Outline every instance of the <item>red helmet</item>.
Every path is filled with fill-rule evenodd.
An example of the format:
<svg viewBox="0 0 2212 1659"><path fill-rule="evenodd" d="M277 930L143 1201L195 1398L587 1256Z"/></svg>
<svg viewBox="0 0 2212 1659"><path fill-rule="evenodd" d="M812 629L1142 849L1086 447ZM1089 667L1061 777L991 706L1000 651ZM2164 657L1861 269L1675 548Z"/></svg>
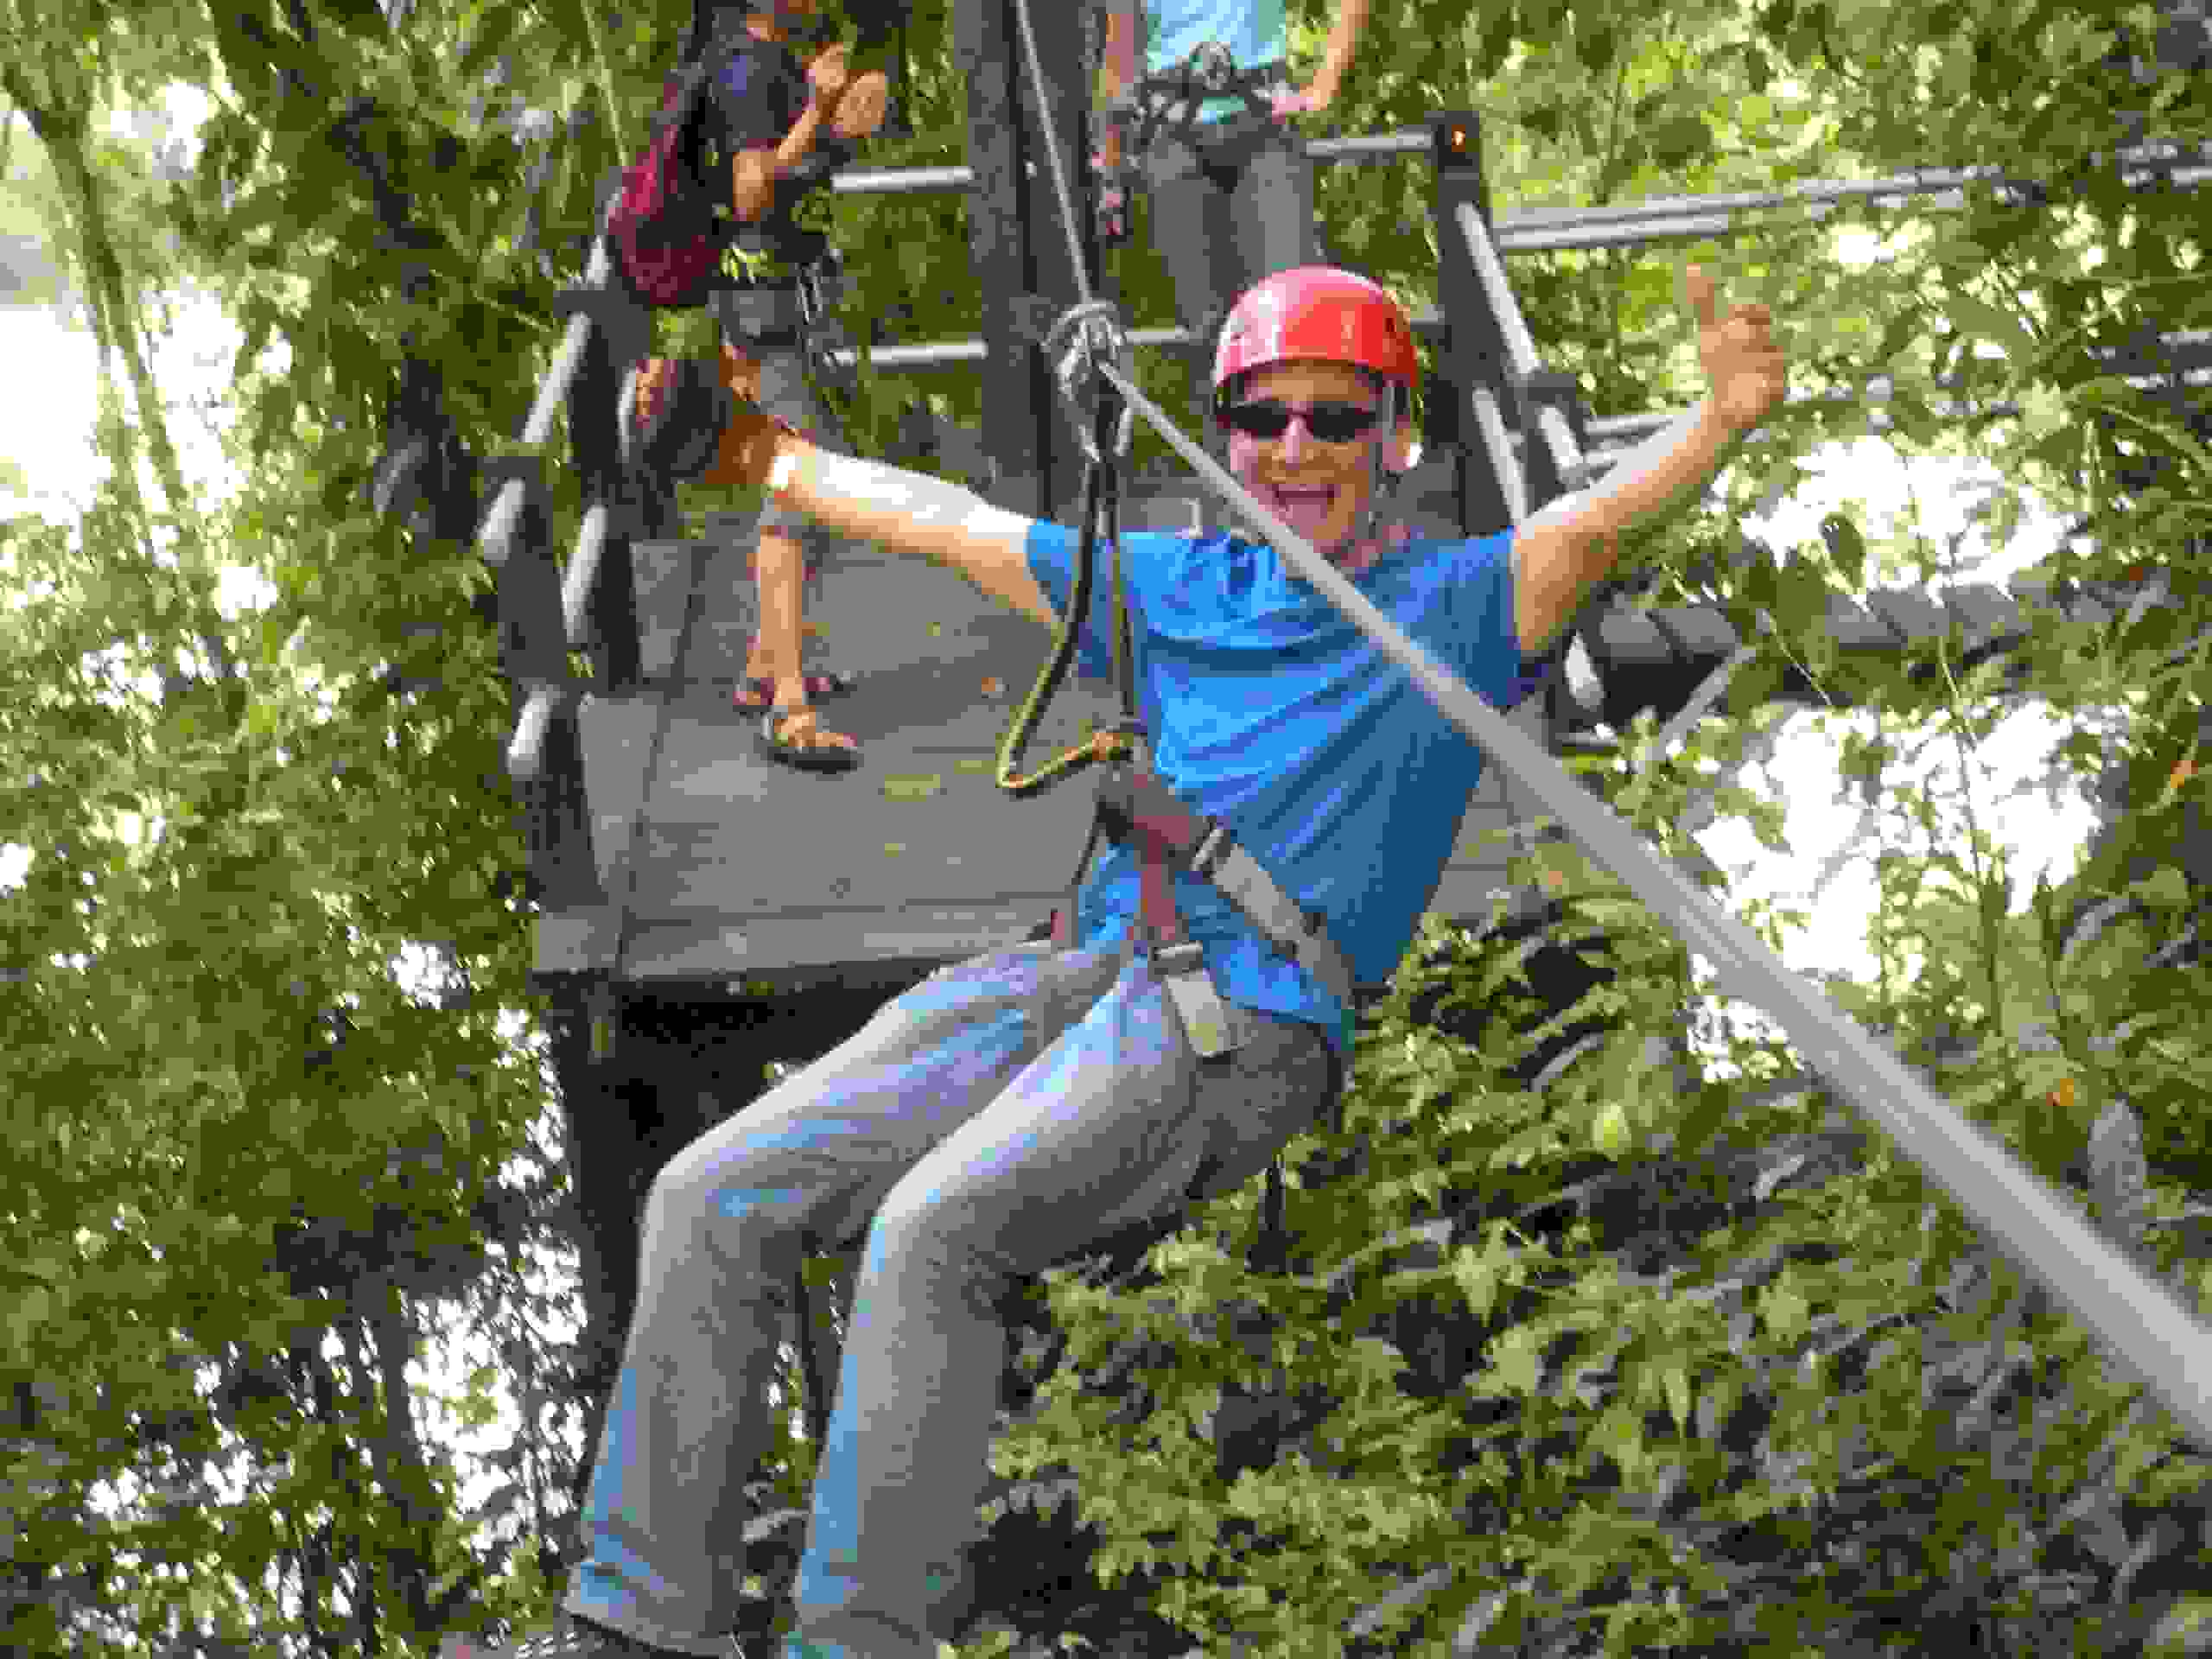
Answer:
<svg viewBox="0 0 2212 1659"><path fill-rule="evenodd" d="M1224 390L1233 379L1254 370L1296 359L1348 363L1404 387L1408 403L1421 375L1410 322L1396 302L1380 285L1351 272L1327 266L1301 266L1269 276L1246 291L1228 315L1217 343L1212 375L1216 420L1222 417Z"/></svg>

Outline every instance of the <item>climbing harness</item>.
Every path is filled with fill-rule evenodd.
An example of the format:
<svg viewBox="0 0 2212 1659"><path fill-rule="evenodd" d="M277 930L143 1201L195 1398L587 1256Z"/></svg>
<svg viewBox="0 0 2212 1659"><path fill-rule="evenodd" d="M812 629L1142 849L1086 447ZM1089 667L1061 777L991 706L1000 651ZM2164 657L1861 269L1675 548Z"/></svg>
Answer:
<svg viewBox="0 0 2212 1659"><path fill-rule="evenodd" d="M1241 97L1251 115L1273 118L1272 92L1290 85L1289 65L1281 60L1240 67L1228 45L1211 40L1198 45L1173 69L1146 75L1122 90L1107 105L1108 118L1126 128L1135 121L1135 148L1125 146L1124 156L1144 154L1164 129L1187 143L1205 103Z"/></svg>
<svg viewBox="0 0 2212 1659"><path fill-rule="evenodd" d="M1210 41L1198 45L1175 69L1143 76L1122 89L1104 106L1104 122L1122 134L1122 161L1117 169L1101 169L1095 181L1100 238L1109 246L1123 245L1130 237L1129 192L1141 177L1141 161L1165 130L1189 144L1205 102L1228 98L1242 98L1250 115L1273 119L1272 93L1291 85L1287 62L1276 60L1240 69L1226 44Z"/></svg>

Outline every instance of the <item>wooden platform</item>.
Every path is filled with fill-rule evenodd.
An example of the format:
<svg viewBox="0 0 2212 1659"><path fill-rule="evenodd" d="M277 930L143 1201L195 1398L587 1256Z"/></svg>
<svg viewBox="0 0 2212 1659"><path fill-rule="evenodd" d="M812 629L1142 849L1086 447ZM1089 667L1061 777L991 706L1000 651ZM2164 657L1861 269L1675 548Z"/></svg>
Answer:
<svg viewBox="0 0 2212 1659"><path fill-rule="evenodd" d="M757 749L759 722L730 705L755 624L749 544L731 535L709 541L639 544L633 557L648 696L586 702L578 715L602 905L547 914L539 922L536 968L540 974L611 973L629 982L803 982L956 958L1024 937L1063 899L1090 824L1090 772L1033 800L1009 800L993 784L996 745L1052 646L1051 632L976 594L957 574L865 543L839 544L808 616L821 624L820 664L861 676L852 696L823 705L823 722L859 740L863 766L847 775L810 775L768 761ZM1503 846L1479 839L1512 817L1495 775L1471 808L1434 906L1447 915L1479 915L1506 878ZM1022 761L1032 768L1115 715L1111 689L1070 678ZM1189 528L1192 497L1133 500L1123 514L1128 528ZM619 900L626 892L630 921L625 938Z"/></svg>

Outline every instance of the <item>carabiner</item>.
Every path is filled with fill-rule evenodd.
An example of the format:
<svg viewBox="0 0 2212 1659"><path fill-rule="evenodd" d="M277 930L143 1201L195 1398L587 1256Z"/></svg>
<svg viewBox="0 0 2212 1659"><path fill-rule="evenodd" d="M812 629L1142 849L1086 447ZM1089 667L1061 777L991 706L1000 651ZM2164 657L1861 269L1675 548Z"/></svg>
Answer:
<svg viewBox="0 0 2212 1659"><path fill-rule="evenodd" d="M1187 67L1189 77L1210 96L1224 96L1232 90L1237 75L1237 67L1232 49L1223 41L1210 40L1201 43L1188 55Z"/></svg>
<svg viewBox="0 0 2212 1659"><path fill-rule="evenodd" d="M1047 329L1041 347L1077 431L1078 442L1087 460L1096 466L1108 463L1093 429L1096 401L1110 392L1095 367L1101 359L1111 359L1128 374L1133 372L1132 351L1112 302L1095 300L1069 308ZM1127 457L1134 435L1135 411L1124 403L1110 441L1113 460ZM1084 406L1086 391L1094 407Z"/></svg>

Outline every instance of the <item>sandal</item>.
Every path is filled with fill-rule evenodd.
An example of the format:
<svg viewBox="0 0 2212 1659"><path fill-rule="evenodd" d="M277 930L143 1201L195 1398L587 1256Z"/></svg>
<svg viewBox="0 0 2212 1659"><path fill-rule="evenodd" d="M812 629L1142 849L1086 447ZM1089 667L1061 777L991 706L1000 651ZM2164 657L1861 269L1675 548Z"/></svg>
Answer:
<svg viewBox="0 0 2212 1659"><path fill-rule="evenodd" d="M779 731L781 724L795 716L813 712L808 704L770 709L763 716L759 735L759 746L764 759L798 770L825 774L842 773L855 769L861 764L857 750L839 745L796 743Z"/></svg>
<svg viewBox="0 0 2212 1659"><path fill-rule="evenodd" d="M804 692L810 702L849 696L857 685L857 677L823 671L807 672L804 677ZM770 677L761 676L743 679L734 693L734 707L750 712L763 712L772 707L774 683Z"/></svg>

